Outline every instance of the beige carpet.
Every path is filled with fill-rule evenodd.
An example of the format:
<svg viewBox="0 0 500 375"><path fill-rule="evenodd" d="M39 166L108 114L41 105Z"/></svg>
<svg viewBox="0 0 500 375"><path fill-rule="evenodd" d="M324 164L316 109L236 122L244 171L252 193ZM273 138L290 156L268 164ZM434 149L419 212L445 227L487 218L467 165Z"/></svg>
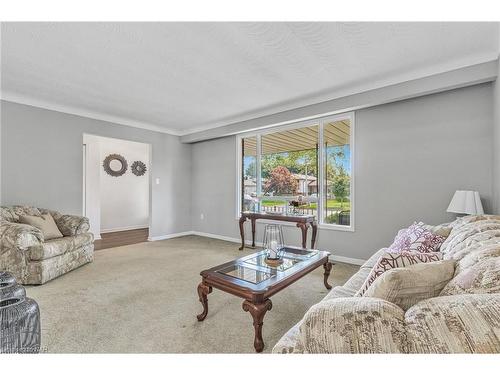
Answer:
<svg viewBox="0 0 500 375"><path fill-rule="evenodd" d="M64 353L238 353L253 353L253 328L250 314L242 310L242 300L227 293L215 290L209 295L209 313L204 322L198 322L195 315L203 311L197 295L197 286L200 281L199 271L250 253L250 248L240 252L237 244L194 236L188 236L169 240L119 247L95 252L94 262L73 271L41 286L27 287L27 294L38 302L41 309L43 350L47 352ZM321 300L327 292L323 285L323 275L321 267L272 297L273 307L264 318L263 335L266 346L265 352L269 352L282 335L300 319L310 306ZM338 263L333 268L329 283L335 285L343 284L359 267Z"/></svg>

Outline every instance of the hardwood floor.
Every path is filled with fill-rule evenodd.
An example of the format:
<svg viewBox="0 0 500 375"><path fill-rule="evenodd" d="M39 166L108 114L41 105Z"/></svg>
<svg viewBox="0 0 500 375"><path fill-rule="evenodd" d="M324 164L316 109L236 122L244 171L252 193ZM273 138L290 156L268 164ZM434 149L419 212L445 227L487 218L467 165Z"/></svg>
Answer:
<svg viewBox="0 0 500 375"><path fill-rule="evenodd" d="M101 233L101 240L95 240L95 250L100 250L115 247L145 242L147 241L149 234L149 228L143 228L141 229L137 229L117 232Z"/></svg>

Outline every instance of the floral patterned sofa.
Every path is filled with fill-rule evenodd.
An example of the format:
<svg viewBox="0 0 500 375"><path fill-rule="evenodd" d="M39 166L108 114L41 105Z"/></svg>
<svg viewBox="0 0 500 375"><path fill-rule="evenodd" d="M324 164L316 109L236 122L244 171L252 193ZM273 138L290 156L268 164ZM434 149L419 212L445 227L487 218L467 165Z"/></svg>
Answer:
<svg viewBox="0 0 500 375"><path fill-rule="evenodd" d="M273 349L273 353L500 353L500 216L483 215L462 217L450 224L451 232L440 248L442 258L455 261L451 279L437 297L420 300L405 310L395 304L379 298L357 297L358 292L385 249L380 250L361 266L359 271L342 286L335 287L321 302L311 307L302 319L283 336Z"/></svg>
<svg viewBox="0 0 500 375"><path fill-rule="evenodd" d="M0 271L10 271L20 284L42 284L82 265L93 261L94 246L92 233L89 233L89 222L87 218L73 215L65 215L55 211L25 206L14 206L10 207L0 207ZM63 237L51 240L45 241L42 232L33 226L19 223L19 215L26 215L39 216L48 213L52 216Z"/></svg>

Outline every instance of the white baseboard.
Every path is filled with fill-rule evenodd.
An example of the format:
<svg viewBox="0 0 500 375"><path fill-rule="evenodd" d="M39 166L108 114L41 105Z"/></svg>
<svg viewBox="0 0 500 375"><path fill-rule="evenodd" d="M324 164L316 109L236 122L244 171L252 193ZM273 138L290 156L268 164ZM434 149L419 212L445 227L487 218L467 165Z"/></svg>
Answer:
<svg viewBox="0 0 500 375"><path fill-rule="evenodd" d="M199 236L212 238L230 242L241 243L241 239L209 233L203 232L193 231L192 234ZM335 255L331 255L330 258L333 261L350 264L356 265L360 265L364 264L366 260L354 258L339 256ZM263 246L262 242L255 242L256 246ZM247 245L251 245L251 240L246 240L245 243Z"/></svg>
<svg viewBox="0 0 500 375"><path fill-rule="evenodd" d="M182 232L159 236L148 237L148 241L154 241L165 240L184 236L193 235L210 238L231 242L240 244L242 239L226 236L210 233L195 231L185 231L187 232ZM330 258L333 261L350 264L357 265L362 265L366 260L361 259L339 256L335 255L331 255ZM245 243L247 245L251 245L251 240L246 240ZM261 246L264 245L260 242L256 242L256 246Z"/></svg>
<svg viewBox="0 0 500 375"><path fill-rule="evenodd" d="M124 231L139 229L146 229L149 227L147 226L141 225L137 225L135 226L121 227L117 228L105 229L101 229L100 233L108 233Z"/></svg>
<svg viewBox="0 0 500 375"><path fill-rule="evenodd" d="M164 235L158 236L150 236L148 239L148 241L156 241L170 239L185 236L192 235L195 233L192 231L187 231L185 232L181 232Z"/></svg>
<svg viewBox="0 0 500 375"><path fill-rule="evenodd" d="M225 241L237 243L241 244L241 239L239 238L235 238L227 236L223 236L221 235L203 232L193 231L193 235L217 239ZM253 244L251 240L247 240L246 239L245 244L249 245ZM256 246L263 246L262 242L255 242Z"/></svg>
<svg viewBox="0 0 500 375"><path fill-rule="evenodd" d="M361 265L365 263L367 261L366 260L354 258L339 256L335 255L331 255L330 258L333 261L350 264L357 265Z"/></svg>

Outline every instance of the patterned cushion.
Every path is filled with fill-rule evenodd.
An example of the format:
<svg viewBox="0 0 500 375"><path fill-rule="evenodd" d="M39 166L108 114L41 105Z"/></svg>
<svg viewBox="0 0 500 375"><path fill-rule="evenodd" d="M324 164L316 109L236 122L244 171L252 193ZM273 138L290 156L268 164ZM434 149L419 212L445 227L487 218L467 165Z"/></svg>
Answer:
<svg viewBox="0 0 500 375"><path fill-rule="evenodd" d="M65 237L44 242L29 249L30 257L31 260L42 260L47 259L70 252L75 251L81 248L93 244L93 233L84 233L71 237Z"/></svg>
<svg viewBox="0 0 500 375"><path fill-rule="evenodd" d="M442 291L441 295L451 295L469 293L475 294L494 293L500 293L500 257L490 257L482 260L470 267L464 269L451 280Z"/></svg>
<svg viewBox="0 0 500 375"><path fill-rule="evenodd" d="M410 244L417 240L420 236L425 230L422 225L422 223L413 223L409 228L399 230L395 238L393 243L388 247L388 252L398 253L408 248Z"/></svg>
<svg viewBox="0 0 500 375"><path fill-rule="evenodd" d="M404 251L398 254L387 252L382 256L373 268L361 288L356 294L356 296L362 296L370 286L376 279L378 277L387 271L394 268L403 267L419 263L427 263L441 260L442 256L440 252L424 253L409 251Z"/></svg>
<svg viewBox="0 0 500 375"><path fill-rule="evenodd" d="M304 353L403 353L407 351L406 335L404 323L404 311L394 304L380 299L351 297L349 298L339 298L323 301L313 306L305 315L299 328L299 333L293 352Z"/></svg>
<svg viewBox="0 0 500 375"><path fill-rule="evenodd" d="M19 280L24 284L42 284L72 270L85 264L93 261L93 253L94 246L93 244L89 244L73 251L69 251L59 256L57 256L41 261L28 261L26 273L23 279Z"/></svg>
<svg viewBox="0 0 500 375"><path fill-rule="evenodd" d="M11 208L13 212L16 217L15 221L18 222L20 216L26 216L24 215L35 216L41 216L41 212L36 207L26 206L12 206Z"/></svg>
<svg viewBox="0 0 500 375"><path fill-rule="evenodd" d="M403 229L399 231L392 245L389 246L388 251L394 253L399 253L408 250L422 252L433 252L438 251L441 245L446 239L445 234L449 232L444 228L438 227L434 228L421 222L415 223L406 229Z"/></svg>
<svg viewBox="0 0 500 375"><path fill-rule="evenodd" d="M37 246L30 248L29 255L31 260L40 260L52 258L52 257L61 255L69 251L73 250L73 239L70 237L64 237L60 238L46 241Z"/></svg>
<svg viewBox="0 0 500 375"><path fill-rule="evenodd" d="M500 294L480 295L465 294L434 298L422 301L410 308L405 315L405 319L410 353L500 353Z"/></svg>
<svg viewBox="0 0 500 375"><path fill-rule="evenodd" d="M453 228L449 236L442 245L440 251L446 255L446 257L451 257L455 253L461 251L469 246L474 240L473 236L476 234L491 231L500 231L500 219L487 219L483 218L482 220L471 221L457 227Z"/></svg>
<svg viewBox="0 0 500 375"><path fill-rule="evenodd" d="M444 237L447 238L451 232L452 228L451 223L445 223L433 226L435 225L430 225L424 224L424 228L434 233Z"/></svg>
<svg viewBox="0 0 500 375"><path fill-rule="evenodd" d="M0 221L0 254L10 248L14 248L24 250L32 246L39 245L43 240L43 234L39 229L28 225L5 221Z"/></svg>
<svg viewBox="0 0 500 375"><path fill-rule="evenodd" d="M455 266L455 262L451 260L445 260L429 263L421 263L402 268L397 268L389 270L377 278L366 291L363 295L363 298L368 297L380 298L393 303L405 310L422 300L438 296L442 290L454 275Z"/></svg>
<svg viewBox="0 0 500 375"><path fill-rule="evenodd" d="M18 216L16 215L11 207L2 207L4 206L0 207L0 219L2 219L9 222L16 222L18 218Z"/></svg>

